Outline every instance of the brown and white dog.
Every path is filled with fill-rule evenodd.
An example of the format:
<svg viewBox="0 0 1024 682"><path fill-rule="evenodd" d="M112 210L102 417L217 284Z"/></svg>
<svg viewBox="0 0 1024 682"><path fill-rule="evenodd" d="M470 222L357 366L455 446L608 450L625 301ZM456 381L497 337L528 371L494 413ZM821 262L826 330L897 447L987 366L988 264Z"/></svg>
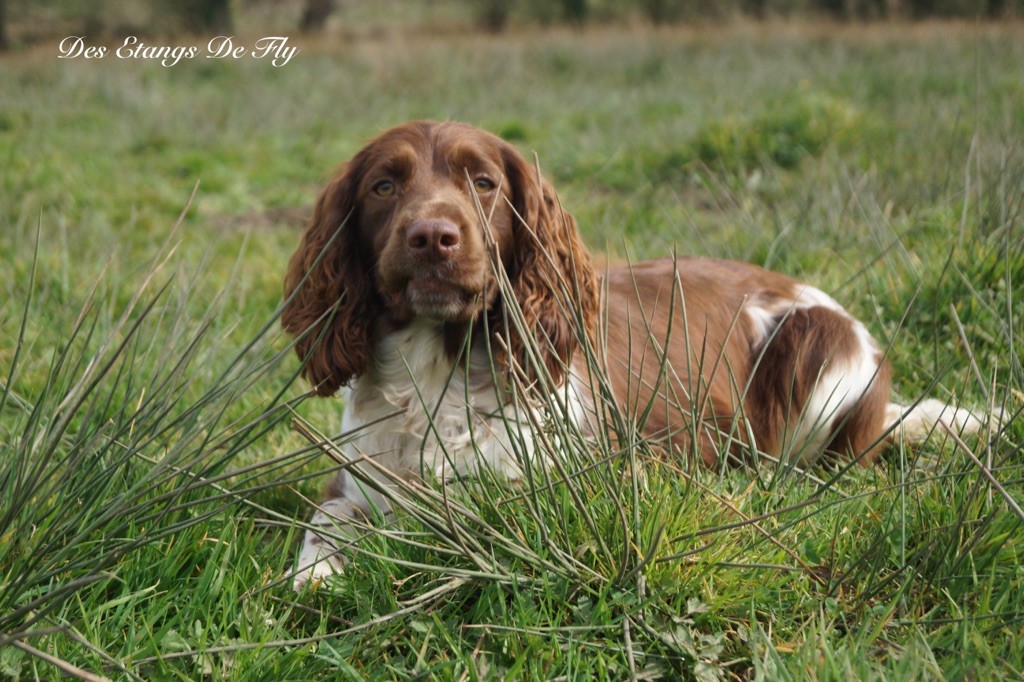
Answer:
<svg viewBox="0 0 1024 682"><path fill-rule="evenodd" d="M384 132L358 152L322 193L286 275L283 327L296 337L305 376L325 397L345 388L342 431L360 434L342 447L350 459L365 457L398 476L448 479L486 468L513 479L521 475L519 452L534 450L531 427L519 427L504 384L510 372L533 379L563 400L564 413L587 429L597 404L579 345L592 342L618 407L632 419L644 415L642 434L714 466L723 452L749 459L752 452L804 466L825 455L873 463L888 429L901 418L909 435L925 433L941 418L946 405L928 400L909 412L889 402L890 368L865 326L826 294L809 285L749 264L698 258L663 259L610 270L598 277L571 215L562 209L552 188L514 148L494 135L460 123L411 122ZM387 504L383 496L342 470L311 523L326 528ZM309 530L296 570L295 587L338 570L340 563L335 543ZM977 422L965 411L948 408L946 422L974 429ZM382 479L378 468L363 473Z"/></svg>

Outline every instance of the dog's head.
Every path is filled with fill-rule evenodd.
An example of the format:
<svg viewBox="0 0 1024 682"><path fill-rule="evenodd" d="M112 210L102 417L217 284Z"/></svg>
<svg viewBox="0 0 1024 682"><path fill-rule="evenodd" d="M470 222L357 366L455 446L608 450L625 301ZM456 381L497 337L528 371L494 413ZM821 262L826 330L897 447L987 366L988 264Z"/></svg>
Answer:
<svg viewBox="0 0 1024 682"><path fill-rule="evenodd" d="M554 380L560 381L578 341L574 316L591 329L597 314L597 289L594 273L572 216L561 208L551 187L510 144L487 132L459 123L410 122L386 131L363 148L337 174L322 193L286 275L283 327L298 338L296 349L305 362L304 374L322 395L329 395L365 371L374 354L375 332L379 324L402 325L415 318L428 318L443 324L464 326L487 321L490 332L501 337L497 359L528 369L535 364L525 357L528 342L508 329L497 274L503 268L528 332L535 337L544 364Z"/></svg>

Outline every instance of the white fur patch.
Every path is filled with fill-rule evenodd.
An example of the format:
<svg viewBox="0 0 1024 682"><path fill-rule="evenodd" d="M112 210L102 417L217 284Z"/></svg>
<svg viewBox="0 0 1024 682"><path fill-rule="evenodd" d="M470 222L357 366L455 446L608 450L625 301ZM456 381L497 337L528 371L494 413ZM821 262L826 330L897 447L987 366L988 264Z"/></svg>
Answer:
<svg viewBox="0 0 1024 682"><path fill-rule="evenodd" d="M775 329L789 311L821 307L842 315L850 323L850 329L857 341L857 349L848 357L835 357L824 367L799 416L787 428L778 453L769 453L778 456L784 455L805 465L817 458L833 434L838 421L851 409L870 387L879 369L879 348L864 325L851 315L830 296L810 285L800 284L791 297L772 297L757 295L747 301L743 309L754 327L758 346L773 333Z"/></svg>
<svg viewBox="0 0 1024 682"><path fill-rule="evenodd" d="M358 428L397 410L405 411L383 423L374 426L345 446L347 453L372 456L388 470L414 476L435 476L443 480L476 473L482 468L488 468L508 478L518 478L522 472L510 439L521 439L528 453L532 451L532 435L528 424L517 428L517 415L514 407L503 403L492 381L492 371L484 348L476 346L470 354L468 368L464 358L455 369L445 353L441 326L429 320L416 320L407 327L382 339L378 346L375 367L352 384L343 420L346 430Z"/></svg>
<svg viewBox="0 0 1024 682"><path fill-rule="evenodd" d="M422 318L379 340L374 366L345 390L342 432L355 434L341 449L350 460L368 457L381 467L405 479L431 478L448 480L488 470L508 479L521 478L524 458L531 460L537 452L532 424L543 424L548 417L540 407L513 405L504 400L495 387L487 351L481 342L473 345L467 367L465 358L460 358L456 368L445 353L442 325ZM340 473L341 499L327 501L312 519L311 525L343 526L353 507L367 512L374 508L388 510L387 500L376 488L389 486L387 476L373 465L357 465L361 474L377 481L373 487L362 485L349 473ZM323 536L307 530L295 577L295 588L336 571L341 563L326 557L337 554L336 546ZM565 404L564 414L581 426L586 409L577 383L570 380L556 398ZM379 421L397 410L401 413Z"/></svg>
<svg viewBox="0 0 1024 682"><path fill-rule="evenodd" d="M743 310L753 324L757 335L762 341L772 332L783 315L792 310L798 310L816 307L822 307L842 314L855 322L863 329L863 325L849 314L831 297L813 286L800 284L791 297L779 297L756 294L745 302ZM873 344L868 334L867 340Z"/></svg>
<svg viewBox="0 0 1024 682"><path fill-rule="evenodd" d="M836 429L838 420L847 414L857 403L870 387L879 369L878 353L875 348L867 348L862 341L855 353L848 358L836 358L826 366L807 400L794 428L791 451L799 461L805 464L812 462L823 450ZM859 322L854 323L863 329Z"/></svg>

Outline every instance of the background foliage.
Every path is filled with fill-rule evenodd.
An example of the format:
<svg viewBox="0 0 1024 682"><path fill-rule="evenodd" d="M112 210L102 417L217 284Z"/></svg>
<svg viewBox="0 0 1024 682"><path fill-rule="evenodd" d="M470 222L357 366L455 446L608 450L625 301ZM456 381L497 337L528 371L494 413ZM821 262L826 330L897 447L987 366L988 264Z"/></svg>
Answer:
<svg viewBox="0 0 1024 682"><path fill-rule="evenodd" d="M236 30L256 28L317 34L329 27L349 26L362 31L371 16L383 27L405 22L436 32L450 31L453 24L473 24L490 32L501 32L512 26L566 24L579 27L589 24L648 22L655 24L723 22L743 17L758 21L782 18L829 19L843 21L873 21L899 19L976 18L995 20L1019 17L1024 11L1024 0L717 0L710 2L687 0L383 0L374 3L357 0L234 0L188 0L171 4L152 0L128 3L115 0L88 0L73 3L66 0L0 0L0 50L9 47L15 34L15 42L30 43L61 33L81 33L95 38L128 33L153 36L180 33L230 34Z"/></svg>

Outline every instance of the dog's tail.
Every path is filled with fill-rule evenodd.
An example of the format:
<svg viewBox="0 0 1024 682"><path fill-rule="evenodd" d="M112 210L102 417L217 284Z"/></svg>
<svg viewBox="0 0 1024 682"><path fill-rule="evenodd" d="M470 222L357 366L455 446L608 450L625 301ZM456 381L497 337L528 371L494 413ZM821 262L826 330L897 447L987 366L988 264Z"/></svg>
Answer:
<svg viewBox="0 0 1024 682"><path fill-rule="evenodd" d="M976 414L965 408L947 404L935 399L925 399L909 407L889 402L886 411L886 425L897 425L890 432L890 439L904 438L909 441L923 441L936 430L943 434L947 428L960 436L978 433L983 429L988 421L994 419L997 426L1001 421L1001 414L989 415L984 413Z"/></svg>

